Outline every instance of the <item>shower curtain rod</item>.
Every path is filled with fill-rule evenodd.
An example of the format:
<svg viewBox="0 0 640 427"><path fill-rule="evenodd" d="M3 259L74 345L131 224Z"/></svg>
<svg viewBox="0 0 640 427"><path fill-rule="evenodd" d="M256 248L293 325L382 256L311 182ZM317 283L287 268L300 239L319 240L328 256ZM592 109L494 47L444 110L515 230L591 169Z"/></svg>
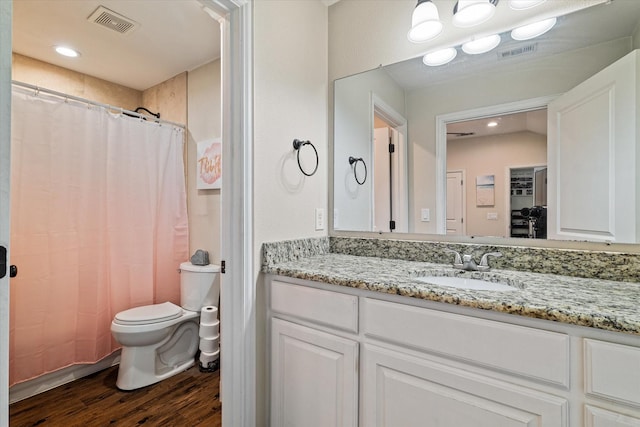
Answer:
<svg viewBox="0 0 640 427"><path fill-rule="evenodd" d="M117 107L107 104L100 103L49 89L13 80L11 84L17 86L36 91L36 93L41 92L67 99L68 99L109 110L128 115L140 118L148 119L150 117L134 111L127 110L120 107ZM184 124L181 124L153 117L152 121L162 124L166 124L178 127L184 130L186 128Z"/></svg>

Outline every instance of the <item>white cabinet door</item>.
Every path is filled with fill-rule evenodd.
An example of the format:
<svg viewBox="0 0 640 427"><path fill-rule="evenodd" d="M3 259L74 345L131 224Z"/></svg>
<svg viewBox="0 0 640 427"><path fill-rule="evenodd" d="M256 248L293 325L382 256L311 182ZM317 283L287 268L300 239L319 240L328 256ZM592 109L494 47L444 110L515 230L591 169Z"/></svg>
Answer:
<svg viewBox="0 0 640 427"><path fill-rule="evenodd" d="M362 426L401 427L424 426L457 427L462 426L485 427L559 427L568 425L567 403L565 399L485 377L474 373L460 370L427 360L372 345L365 344L362 353Z"/></svg>
<svg viewBox="0 0 640 427"><path fill-rule="evenodd" d="M585 408L585 427L640 427L640 419L638 418L628 416L618 413L599 408L594 407L587 405Z"/></svg>
<svg viewBox="0 0 640 427"><path fill-rule="evenodd" d="M555 239L610 241L621 243L637 243L636 216L637 180L635 174L636 166L636 126L637 116L636 93L638 52L634 51L606 68L552 102L548 108L548 238Z"/></svg>
<svg viewBox="0 0 640 427"><path fill-rule="evenodd" d="M358 382L357 378L358 346L357 342L279 319L271 319L271 427L306 427L357 426Z"/></svg>

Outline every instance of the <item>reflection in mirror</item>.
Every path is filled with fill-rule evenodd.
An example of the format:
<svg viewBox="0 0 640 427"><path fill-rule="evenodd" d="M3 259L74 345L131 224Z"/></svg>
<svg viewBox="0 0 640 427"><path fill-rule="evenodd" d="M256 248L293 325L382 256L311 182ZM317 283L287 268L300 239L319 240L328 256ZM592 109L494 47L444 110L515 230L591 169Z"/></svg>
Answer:
<svg viewBox="0 0 640 427"><path fill-rule="evenodd" d="M447 178L446 201L446 231L448 235L477 236L486 235L504 237L543 238L547 235L542 229L543 220L534 224L521 214L522 209L540 206L546 213L546 201L534 200L534 187L541 193L543 185L546 192L546 178L534 180L536 170L546 169L547 149L547 125L546 109L509 114L447 124L446 167ZM478 186L477 177L494 176L493 186ZM483 193L490 196L489 200L482 200Z"/></svg>
<svg viewBox="0 0 640 427"><path fill-rule="evenodd" d="M497 50L483 55L460 55L451 63L441 67L425 67L420 57L334 81L334 231L391 231L388 222L377 223L377 201L388 199L394 208L384 207L384 211L397 212L394 202L406 207L406 232L414 233L561 239L634 243L640 241L640 222L636 213L640 199L635 151L636 101L634 88L638 75L635 49L639 48L640 1L619 1L591 7L560 18L556 27L540 38L522 42L509 39L508 32L501 35L503 42ZM383 105L399 118L405 143L406 168L378 170L389 158L375 160L376 105ZM463 122L491 117L499 123L513 119L525 122L524 128L492 136L479 134L455 137L466 132ZM370 166L371 184L356 187L346 160L350 155L364 158ZM377 185L389 174L388 184L393 186L395 174L407 181L405 190L378 190ZM503 145L491 155L488 147ZM471 149L472 139L479 145ZM395 129L387 123L383 128Z"/></svg>

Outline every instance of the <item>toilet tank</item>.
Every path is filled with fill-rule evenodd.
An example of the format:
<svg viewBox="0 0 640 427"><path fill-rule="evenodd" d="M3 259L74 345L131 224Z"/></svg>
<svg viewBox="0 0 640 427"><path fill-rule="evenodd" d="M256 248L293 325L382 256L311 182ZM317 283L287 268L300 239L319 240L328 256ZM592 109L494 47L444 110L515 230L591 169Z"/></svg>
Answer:
<svg viewBox="0 0 640 427"><path fill-rule="evenodd" d="M219 266L210 264L204 266L194 265L190 262L184 262L180 264L180 291L181 307L190 311L199 311L205 306L218 306L219 295L220 289Z"/></svg>

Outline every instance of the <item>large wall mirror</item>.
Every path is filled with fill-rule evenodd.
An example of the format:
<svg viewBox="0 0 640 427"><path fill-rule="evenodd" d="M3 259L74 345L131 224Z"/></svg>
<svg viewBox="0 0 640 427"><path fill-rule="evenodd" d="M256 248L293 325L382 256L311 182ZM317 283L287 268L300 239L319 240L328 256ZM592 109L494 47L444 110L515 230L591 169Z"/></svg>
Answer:
<svg viewBox="0 0 640 427"><path fill-rule="evenodd" d="M419 57L334 81L334 126L333 231L422 234L629 243L640 243L640 154L636 142L640 126L637 98L640 94L640 58L635 50L640 48L640 1L615 0L560 17L554 29L536 39L517 42L504 32L500 47L482 55L459 54L453 62L439 67L426 67Z"/></svg>

